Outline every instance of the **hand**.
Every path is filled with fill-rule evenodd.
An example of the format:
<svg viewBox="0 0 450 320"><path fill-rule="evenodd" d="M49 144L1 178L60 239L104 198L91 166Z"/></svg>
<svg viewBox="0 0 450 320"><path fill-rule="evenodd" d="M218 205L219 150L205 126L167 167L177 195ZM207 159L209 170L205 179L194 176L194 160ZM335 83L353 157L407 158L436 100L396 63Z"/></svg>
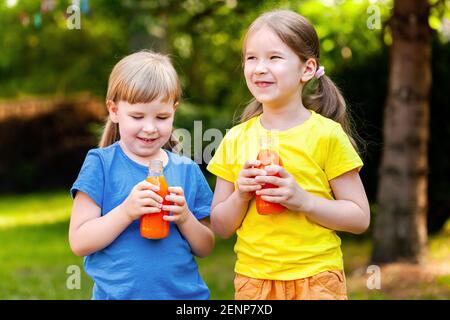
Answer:
<svg viewBox="0 0 450 320"><path fill-rule="evenodd" d="M185 222L189 218L190 212L187 206L186 200L184 196L184 190L180 187L169 187L168 190L171 193L165 197L165 200L170 201L174 204L172 205L163 205L162 208L163 210L172 212L172 215L168 215L162 216L164 220L173 222L177 224L181 224Z"/></svg>
<svg viewBox="0 0 450 320"><path fill-rule="evenodd" d="M263 187L253 178L256 176L263 176L267 173L262 169L254 168L260 165L260 160L249 160L245 162L242 170L239 173L236 183L237 183L237 187L236 192L237 190L239 196L246 201L248 201L255 195L255 191L259 190Z"/></svg>
<svg viewBox="0 0 450 320"><path fill-rule="evenodd" d="M269 188L256 191L256 195L261 195L261 199L269 202L281 204L290 210L296 212L300 211L304 212L308 212L309 208L311 207L312 197L309 193L299 186L294 177L287 172L282 166L271 165L264 168L268 175L255 177L255 181L262 184L269 183L278 186L278 188ZM280 177L272 176L277 173L281 176Z"/></svg>
<svg viewBox="0 0 450 320"><path fill-rule="evenodd" d="M163 199L155 192L159 191L159 187L145 180L136 185L132 190L125 201L121 205L124 213L133 221L139 218L145 214L160 212L162 207L162 203Z"/></svg>

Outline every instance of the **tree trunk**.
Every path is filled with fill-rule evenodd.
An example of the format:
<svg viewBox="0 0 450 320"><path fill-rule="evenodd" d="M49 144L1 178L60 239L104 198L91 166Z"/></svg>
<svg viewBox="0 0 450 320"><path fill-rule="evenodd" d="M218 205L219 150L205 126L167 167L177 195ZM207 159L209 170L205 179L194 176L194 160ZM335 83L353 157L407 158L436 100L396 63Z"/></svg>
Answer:
<svg viewBox="0 0 450 320"><path fill-rule="evenodd" d="M383 263L401 261L420 263L424 260L426 254L427 234L426 217L427 213L428 159L429 115L429 97L431 85L431 30L428 25L428 20L430 8L427 0L395 0L394 5L394 12L390 22L393 39L393 43L390 50L390 70L388 95L384 113L384 146L381 166L379 173L378 206L374 229L374 249L372 255L372 263Z"/></svg>

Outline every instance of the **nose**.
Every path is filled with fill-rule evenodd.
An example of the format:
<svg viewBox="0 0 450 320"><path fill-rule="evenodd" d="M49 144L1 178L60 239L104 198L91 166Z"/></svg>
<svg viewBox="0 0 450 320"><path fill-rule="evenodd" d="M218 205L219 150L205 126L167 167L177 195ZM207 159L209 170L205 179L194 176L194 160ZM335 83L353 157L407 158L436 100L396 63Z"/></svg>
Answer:
<svg viewBox="0 0 450 320"><path fill-rule="evenodd" d="M262 59L260 59L256 65L254 70L255 74L263 74L267 73L268 70L264 60Z"/></svg>
<svg viewBox="0 0 450 320"><path fill-rule="evenodd" d="M152 133L157 131L157 130L156 126L152 123L146 123L142 129L142 131L143 131L147 133Z"/></svg>

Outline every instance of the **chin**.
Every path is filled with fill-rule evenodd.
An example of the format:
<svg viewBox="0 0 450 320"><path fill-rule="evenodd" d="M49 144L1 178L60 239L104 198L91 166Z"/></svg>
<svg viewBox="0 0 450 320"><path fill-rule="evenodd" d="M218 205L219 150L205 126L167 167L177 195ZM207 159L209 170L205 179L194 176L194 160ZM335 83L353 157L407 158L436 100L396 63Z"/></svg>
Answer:
<svg viewBox="0 0 450 320"><path fill-rule="evenodd" d="M260 98L262 99L255 99L259 102L264 105L269 105L274 104L276 100L272 99L264 98Z"/></svg>

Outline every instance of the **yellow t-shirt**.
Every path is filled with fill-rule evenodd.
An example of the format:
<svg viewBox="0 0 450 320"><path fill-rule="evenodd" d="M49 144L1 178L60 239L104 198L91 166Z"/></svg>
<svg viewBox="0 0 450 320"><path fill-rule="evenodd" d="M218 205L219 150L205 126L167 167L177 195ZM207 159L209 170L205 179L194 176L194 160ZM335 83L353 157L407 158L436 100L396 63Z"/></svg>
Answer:
<svg viewBox="0 0 450 320"><path fill-rule="evenodd" d="M280 280L289 280L305 278L329 270L343 269L342 253L340 247L341 241L336 232L311 221L301 212L286 211L280 214L261 215L257 212L254 198L249 204L247 214L237 232L237 241L234 249L237 255L235 272L254 278ZM311 116L303 123L287 130L275 132L275 136L279 146L278 151L285 168L303 189L318 196L328 199L334 199L329 181L337 176L354 169L360 170L363 164L340 124L318 114L311 110ZM268 132L260 123L260 115L230 129L223 139L207 168L210 172L223 179L234 183L246 160L256 159L259 151L259 136Z"/></svg>

